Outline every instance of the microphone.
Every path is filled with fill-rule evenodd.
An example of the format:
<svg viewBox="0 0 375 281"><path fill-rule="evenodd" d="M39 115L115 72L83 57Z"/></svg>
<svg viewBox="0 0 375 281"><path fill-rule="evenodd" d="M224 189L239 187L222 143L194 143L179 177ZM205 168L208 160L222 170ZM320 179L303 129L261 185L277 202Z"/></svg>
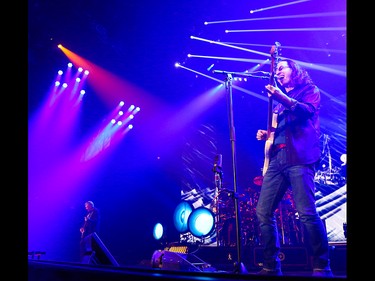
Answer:
<svg viewBox="0 0 375 281"><path fill-rule="evenodd" d="M230 74L231 72L224 71L222 70L213 70L212 73L223 74Z"/></svg>
<svg viewBox="0 0 375 281"><path fill-rule="evenodd" d="M215 156L214 160L214 164L213 171L216 172L221 171L222 167L222 154L219 154Z"/></svg>
<svg viewBox="0 0 375 281"><path fill-rule="evenodd" d="M261 71L257 71L255 72L249 72L247 73L254 74L259 74L264 75L268 77L271 77L271 73L269 72ZM282 77L280 76L278 76L274 74L274 78L278 79Z"/></svg>
<svg viewBox="0 0 375 281"><path fill-rule="evenodd" d="M230 74L235 76L244 77L251 77L255 78L268 79L271 77L271 73L263 71L249 72L232 72L221 70L213 70L212 73L223 74ZM275 75L274 76L276 79L281 78Z"/></svg>

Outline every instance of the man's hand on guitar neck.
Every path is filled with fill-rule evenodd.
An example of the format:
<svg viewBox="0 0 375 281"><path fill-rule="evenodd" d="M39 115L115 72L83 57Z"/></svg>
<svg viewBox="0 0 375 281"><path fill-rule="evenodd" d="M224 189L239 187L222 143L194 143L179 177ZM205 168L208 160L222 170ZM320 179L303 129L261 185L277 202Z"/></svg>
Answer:
<svg viewBox="0 0 375 281"><path fill-rule="evenodd" d="M268 96L271 97L278 102L282 104L287 108L291 108L292 106L296 104L297 101L296 100L291 98L288 96L277 87L273 86L270 84L269 84L265 86L266 90L267 88Z"/></svg>

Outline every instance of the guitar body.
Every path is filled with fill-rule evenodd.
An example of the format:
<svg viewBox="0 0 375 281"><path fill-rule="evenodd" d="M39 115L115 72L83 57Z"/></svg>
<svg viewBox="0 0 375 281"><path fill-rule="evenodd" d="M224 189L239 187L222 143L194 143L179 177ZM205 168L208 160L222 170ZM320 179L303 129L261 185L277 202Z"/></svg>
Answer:
<svg viewBox="0 0 375 281"><path fill-rule="evenodd" d="M274 143L274 133L275 129L277 126L277 115L273 113L273 101L272 96L269 96L268 111L268 119L267 134L267 138L265 142L264 154L265 154L264 164L262 170L262 175L264 176L268 168L270 159L270 155L273 143ZM276 86L275 85L274 75L275 71L276 65L275 61L278 54L278 49L280 45L280 43L276 42L272 47L270 52L271 54L271 72L269 84Z"/></svg>
<svg viewBox="0 0 375 281"><path fill-rule="evenodd" d="M85 237L84 236L84 232L85 233L88 222L88 221L91 217L93 213L91 211L85 218L84 224L83 225L80 229L81 234L81 238Z"/></svg>
<svg viewBox="0 0 375 281"><path fill-rule="evenodd" d="M85 237L84 236L85 231L87 223L86 224L86 220L84 224L80 229L81 234L81 238Z"/></svg>
<svg viewBox="0 0 375 281"><path fill-rule="evenodd" d="M262 170L262 175L264 176L268 168L270 159L270 154L273 143L273 135L275 134L271 133L272 136L271 136L267 139L265 143L264 154L265 154L264 163Z"/></svg>
<svg viewBox="0 0 375 281"><path fill-rule="evenodd" d="M271 113L272 117L272 124L267 132L268 137L267 138L265 142L264 155L265 153L264 164L262 170L262 175L264 176L267 170L269 165L271 149L274 142L274 131L277 125L277 116L276 114L272 114L272 110L270 111ZM272 107L272 100L270 99L269 103Z"/></svg>

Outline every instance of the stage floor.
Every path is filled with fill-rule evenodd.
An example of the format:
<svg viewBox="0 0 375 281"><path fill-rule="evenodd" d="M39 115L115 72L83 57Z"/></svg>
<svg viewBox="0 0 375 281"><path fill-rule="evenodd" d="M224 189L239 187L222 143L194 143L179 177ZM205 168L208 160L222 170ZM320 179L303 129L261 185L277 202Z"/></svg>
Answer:
<svg viewBox="0 0 375 281"><path fill-rule="evenodd" d="M213 281L236 280L296 280L307 279L316 280L316 277L311 277L312 271L305 247L284 246L281 250L283 276L259 276L255 274L261 269L261 247L246 247L242 249L242 256L247 258L240 259L240 266L236 267L237 247L200 247L193 252L187 253L179 253L172 248L155 251L152 257L146 259L135 265L125 265L114 263L104 257L99 257L92 262L83 263L71 263L38 259L28 259L28 281L69 281L73 280L88 281L104 280L106 281L129 280L207 280ZM347 279L346 256L346 243L331 243L331 266L334 276L328 279ZM319 278L320 280L329 278Z"/></svg>
<svg viewBox="0 0 375 281"><path fill-rule="evenodd" d="M177 270L168 270L144 267L140 266L135 267L127 266L119 266L117 267L105 265L76 264L72 263L37 260L28 260L28 281L70 281L74 280L85 281L96 281L145 280L149 281L158 280L184 280L195 281L199 280L206 281L251 280L317 280L316 277L312 277L310 271L300 271L288 270L283 272L283 276L259 276L252 272L245 273L243 272L236 273L232 272L216 271L212 272L202 271L204 272ZM336 274L332 278L319 277L318 280L339 280L346 279L347 276L343 274Z"/></svg>

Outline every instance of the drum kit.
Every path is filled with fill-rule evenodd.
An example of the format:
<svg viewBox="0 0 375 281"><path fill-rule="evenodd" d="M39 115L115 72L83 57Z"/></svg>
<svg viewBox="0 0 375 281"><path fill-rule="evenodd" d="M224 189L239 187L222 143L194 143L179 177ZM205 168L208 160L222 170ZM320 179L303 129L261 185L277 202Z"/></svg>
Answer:
<svg viewBox="0 0 375 281"><path fill-rule="evenodd" d="M346 177L342 175L341 168L334 166L331 167L327 169L318 169L315 175L314 181L319 184L321 185L334 186L339 186L339 187L343 186L346 182Z"/></svg>
<svg viewBox="0 0 375 281"><path fill-rule="evenodd" d="M254 180L255 185L246 189L245 192L237 195L238 201L238 209L241 242L243 246L255 246L260 245L260 234L258 222L256 216L256 205L258 201L260 192L261 178L257 176ZM218 193L214 204L215 208L213 209L216 216L216 225L218 246L236 246L236 222L234 196L232 192L224 190ZM284 245L296 245L303 244L303 233L295 207L291 192L292 191L288 190L280 203L278 208L275 213L280 237L280 242Z"/></svg>

